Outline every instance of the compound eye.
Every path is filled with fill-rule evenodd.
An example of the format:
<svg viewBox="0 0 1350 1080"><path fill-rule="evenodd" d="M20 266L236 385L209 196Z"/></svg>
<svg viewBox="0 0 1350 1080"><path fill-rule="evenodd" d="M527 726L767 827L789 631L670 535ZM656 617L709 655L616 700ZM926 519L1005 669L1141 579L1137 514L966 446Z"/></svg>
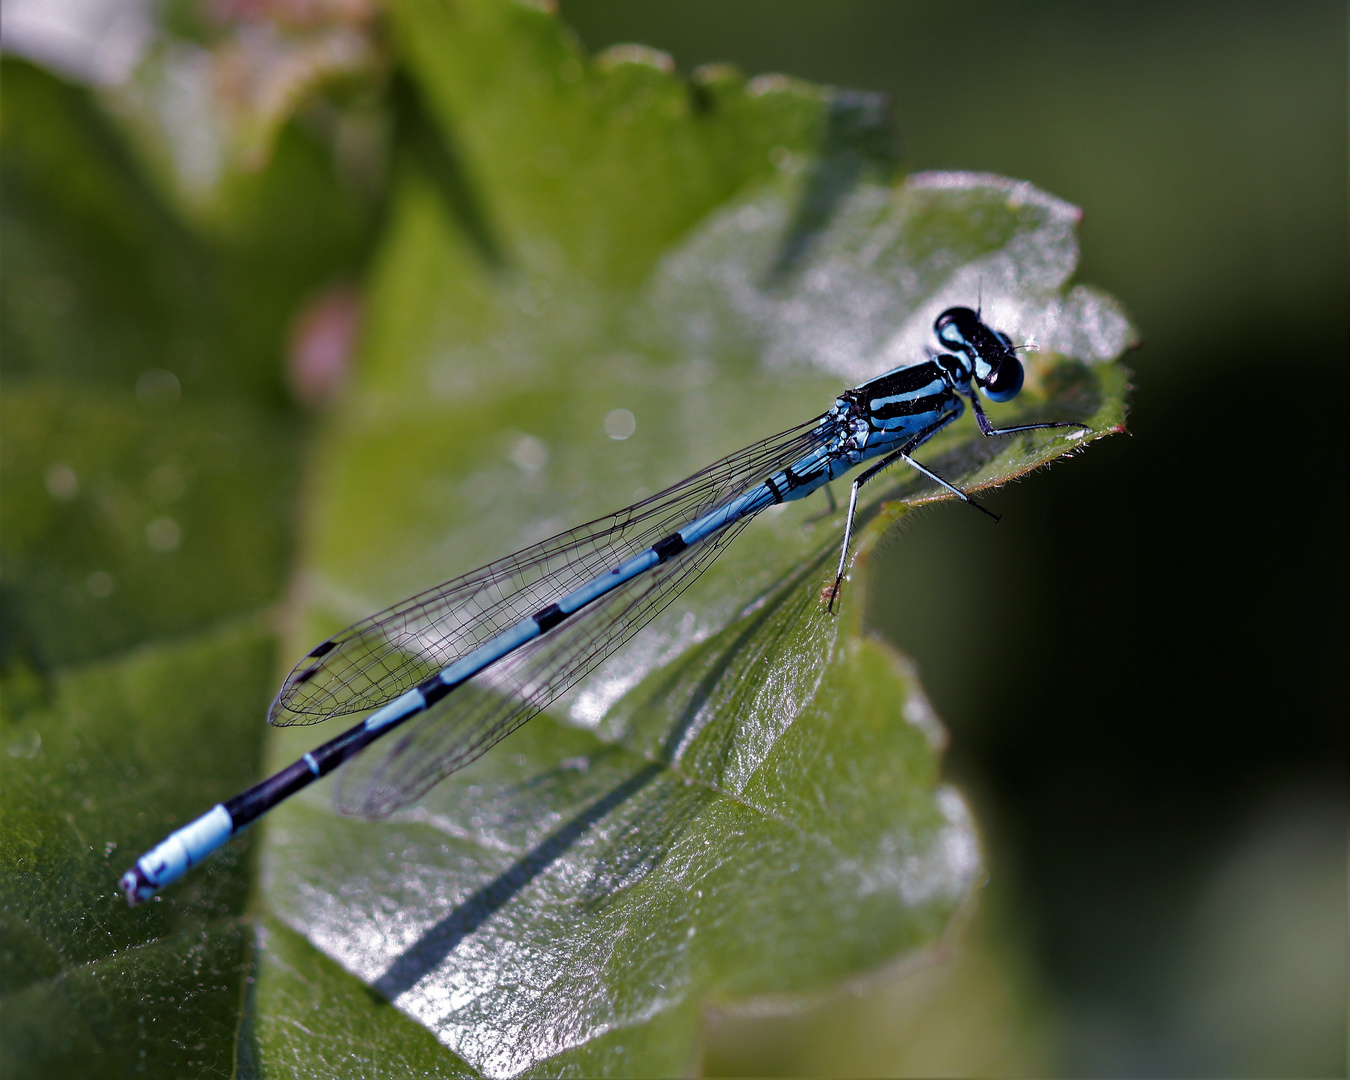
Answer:
<svg viewBox="0 0 1350 1080"><path fill-rule="evenodd" d="M944 344L953 349L961 349L968 346L971 333L978 324L978 317L968 308L958 307L945 310L936 320L934 326L935 333Z"/></svg>
<svg viewBox="0 0 1350 1080"><path fill-rule="evenodd" d="M991 400L999 403L1009 401L1019 393L1024 381L1024 371L1020 362L1015 358L1009 358L995 367L987 378L981 381L982 388Z"/></svg>

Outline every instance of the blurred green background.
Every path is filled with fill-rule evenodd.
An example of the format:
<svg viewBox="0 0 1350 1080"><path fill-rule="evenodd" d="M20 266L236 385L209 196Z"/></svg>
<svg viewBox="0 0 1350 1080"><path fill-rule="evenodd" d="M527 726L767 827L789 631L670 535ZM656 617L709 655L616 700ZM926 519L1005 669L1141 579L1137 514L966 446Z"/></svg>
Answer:
<svg viewBox="0 0 1350 1080"><path fill-rule="evenodd" d="M877 629L917 659L926 688L952 736L947 772L974 799L991 874L969 933L968 962L944 985L927 971L870 986L790 1020L731 1018L713 1025L712 1072L1059 1072L1072 1075L1344 1075L1346 1068L1346 367L1348 356L1346 8L1342 5L699 2L663 5L563 0L561 14L591 51L629 40L670 51L682 72L714 60L892 95L907 170L954 168L1021 177L1083 208L1081 280L1108 289L1130 306L1145 342L1136 354L1130 435L993 496L999 527L949 506L923 514L888 549L869 609ZM42 671L235 616L250 641L248 687L271 681L277 661L246 616L284 589L306 420L284 380L281 358L295 313L315 290L361 273L380 224L380 169L361 171L362 128L332 136L358 165L339 185L314 145L323 117L281 131L275 168L213 206L176 206L197 228L185 229L83 92L6 62L3 348L6 450L35 447L99 491L108 520L127 520L127 537L87 537L68 474L48 469L29 478L57 521L6 516L5 698L10 714L42 696ZM234 724L241 780L256 768L259 689L196 721L204 733ZM203 921L243 909L224 869L191 901ZM211 573L242 541L229 530L269 516L277 530L256 536L254 561ZM101 424L100 446L125 446L126 461L80 462L75 447ZM178 528L218 547L184 544L174 580L162 580L155 553L178 547ZM107 580L85 577L86 548L126 552ZM80 385L76 396L11 391L34 374ZM147 353L179 373L183 387L145 378ZM9 110L16 80L50 113ZM26 498L22 468L7 478L6 500ZM170 447L174 470L141 476ZM189 3L167 8L192 33ZM217 472L207 501L192 481Z"/></svg>

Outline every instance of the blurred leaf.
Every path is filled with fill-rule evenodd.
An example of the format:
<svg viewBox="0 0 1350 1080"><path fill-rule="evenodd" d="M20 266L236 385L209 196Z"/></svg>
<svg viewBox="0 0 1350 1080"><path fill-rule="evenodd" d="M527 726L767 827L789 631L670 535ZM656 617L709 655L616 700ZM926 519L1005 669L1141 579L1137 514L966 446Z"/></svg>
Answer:
<svg viewBox="0 0 1350 1080"><path fill-rule="evenodd" d="M628 46L589 62L540 9L492 0L446 5L409 0L395 22L422 100L447 150L434 169L424 155L405 158L370 290L363 365L353 392L320 433L295 651L382 604L656 490L741 445L822 412L845 384L922 356L941 308L980 299L993 325L1040 344L1018 403L995 409L997 423L1036 418L1083 420L1097 437L1121 427L1126 374L1110 362L1131 340L1128 323L1109 297L1066 285L1076 262L1076 210L1027 186L991 177L935 173L896 184L874 122L832 122L839 113L870 115L859 101L781 78L744 79L720 68L681 82L661 55ZM445 1071L467 1066L486 1075L688 1072L697 1065L700 1011L711 1000L815 991L933 941L979 872L977 842L963 802L937 781L942 733L905 661L861 633L862 584L856 571L837 617L824 612L819 590L831 578L843 518L812 504L765 515L643 635L499 748L437 788L417 808L376 824L339 819L313 790L273 814L264 842L263 902L278 918L432 1031L449 1050ZM1090 441L1056 432L984 441L968 419L934 445L925 460L972 488L1003 482ZM894 475L867 490L858 564L906 504L937 497L910 476ZM276 1024L254 1024L260 1072L290 1067L294 1048ZM347 993L348 1004L311 1018L329 1048L372 1006ZM277 764L309 748L316 733L290 730L273 738ZM255 1001L273 994L263 967Z"/></svg>
<svg viewBox="0 0 1350 1080"><path fill-rule="evenodd" d="M249 621L283 589L300 443L295 417L284 409L280 363L286 324L313 285L343 271L360 247L364 218L305 139L287 131L270 168L252 177L252 221L264 240L204 241L167 210L90 95L23 62L5 58L0 184L5 242L0 249L0 346L4 355L0 615L0 1069L5 1076L230 1075L252 933L243 913L250 881L247 840L232 845L185 888L144 909L129 912L114 886L128 860L200 810L200 801L225 798L257 777L265 708L275 680L275 643L270 629Z"/></svg>
<svg viewBox="0 0 1350 1080"><path fill-rule="evenodd" d="M259 403L282 401L280 350L286 326L307 294L352 269L363 251L372 214L363 197L337 175L331 154L293 126L281 132L270 168L239 176L231 191L232 227L226 236L193 227L166 206L109 119L86 92L66 85L22 61L6 58L0 68L7 102L0 131L6 151L0 161L0 212L7 242L0 251L0 345L4 349L6 379L38 374L78 379L128 392L147 369L167 369L179 380L187 396L247 395Z"/></svg>
<svg viewBox="0 0 1350 1080"><path fill-rule="evenodd" d="M184 403L162 409L142 404L132 395L91 394L45 379L6 389L0 410L5 436L0 476L5 488L6 521L3 536L5 618L13 628L22 627L22 645L43 667L84 661L157 637L181 633L270 603L281 590L288 546L284 531L258 529L259 521L284 519L294 494L295 440L245 407Z"/></svg>
<svg viewBox="0 0 1350 1080"><path fill-rule="evenodd" d="M706 1022L704 1076L916 1077L935 1076L1015 1077L1063 1075L1057 1068L1060 1035L1052 1012L1039 989L1033 958L1018 946L1019 932L990 908L997 903L997 892L982 886L974 903L961 911L934 946L872 976L852 981L845 992L810 999L789 1010L714 1009ZM992 878L1000 875L997 850L989 852Z"/></svg>
<svg viewBox="0 0 1350 1080"><path fill-rule="evenodd" d="M236 242L248 237L258 242L256 206L260 179L265 185L275 153L285 151L285 131L294 119L304 119L311 133L329 144L337 164L350 164L352 140L369 144L359 148L376 158L380 150L380 118L367 107L388 62L373 24L379 8L375 0L350 0L337 4L197 4L195 13L163 5L153 13L160 22L131 72L102 91L102 99L127 136L128 141L171 205L202 230Z"/></svg>

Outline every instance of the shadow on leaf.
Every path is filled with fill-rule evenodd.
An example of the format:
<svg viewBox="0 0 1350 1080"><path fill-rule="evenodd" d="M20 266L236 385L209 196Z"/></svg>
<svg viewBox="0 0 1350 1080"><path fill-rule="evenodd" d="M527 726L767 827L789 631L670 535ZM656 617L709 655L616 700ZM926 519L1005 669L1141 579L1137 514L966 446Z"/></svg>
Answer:
<svg viewBox="0 0 1350 1080"><path fill-rule="evenodd" d="M598 822L657 778L666 768L660 763L651 763L593 802L492 881L478 890L448 916L433 926L394 962L373 987L391 1001L406 992L437 967L473 932L569 850Z"/></svg>
<svg viewBox="0 0 1350 1080"><path fill-rule="evenodd" d="M885 95L846 90L834 92L828 106L817 158L804 185L801 198L777 256L764 281L767 288L783 286L801 266L815 240L827 228L842 203L870 169L884 182L894 173L901 155L889 98Z"/></svg>
<svg viewBox="0 0 1350 1080"><path fill-rule="evenodd" d="M640 806L618 819L599 847L577 899L581 914L598 914L616 894L641 880L660 864L717 793L709 785L691 783L674 768L681 749L701 717L700 734L722 720L713 734L716 746L703 752L726 758L733 753L739 718L724 709L711 719L703 715L726 679L739 682L743 674L737 664L748 642L762 640L767 626L773 629L772 641L792 633L818 599L809 579L820 576L833 550L831 545L784 583L740 625L715 639L716 658L690 691L682 691L679 664L642 697L659 699L669 694L688 694L674 722L661 742L657 757L592 802L428 930L375 981L374 989L391 1001L406 992L437 968L461 943L579 843L595 826L642 794ZM553 786L573 768L563 764L521 784L521 790ZM605 747L589 758L589 767L617 752L617 747Z"/></svg>

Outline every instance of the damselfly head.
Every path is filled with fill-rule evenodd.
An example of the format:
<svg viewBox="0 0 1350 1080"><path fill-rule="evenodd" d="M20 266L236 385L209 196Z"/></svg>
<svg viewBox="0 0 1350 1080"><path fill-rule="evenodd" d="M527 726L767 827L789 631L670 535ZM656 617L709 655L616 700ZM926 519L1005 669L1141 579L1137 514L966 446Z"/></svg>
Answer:
<svg viewBox="0 0 1350 1080"><path fill-rule="evenodd" d="M968 362L975 381L993 402L1005 402L1015 397L1023 385L1024 371L1009 337L985 324L977 313L966 307L956 307L945 310L935 322L934 329L940 341L949 348L962 354Z"/></svg>

